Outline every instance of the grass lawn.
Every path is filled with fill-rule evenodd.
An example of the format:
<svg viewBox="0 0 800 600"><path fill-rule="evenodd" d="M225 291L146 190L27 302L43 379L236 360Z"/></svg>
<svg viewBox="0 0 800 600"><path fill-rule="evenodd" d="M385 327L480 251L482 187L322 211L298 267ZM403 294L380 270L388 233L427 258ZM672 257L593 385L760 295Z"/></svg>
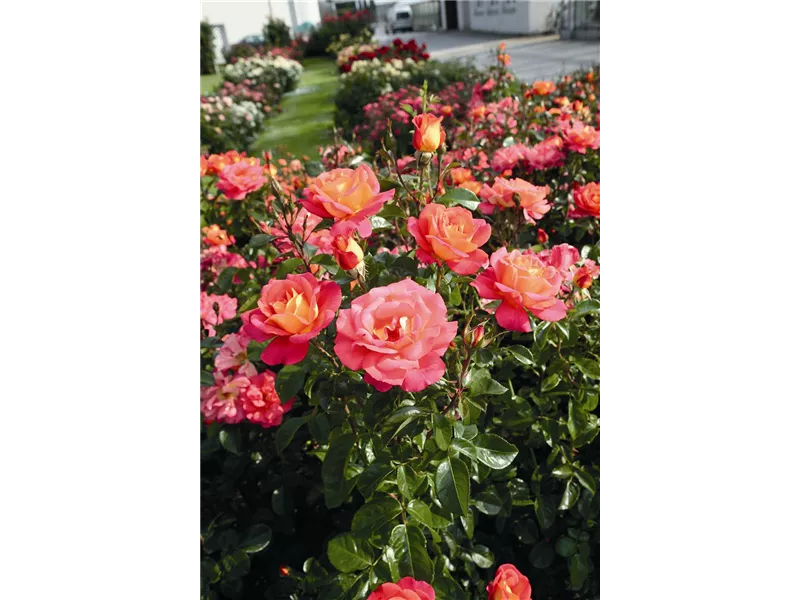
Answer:
<svg viewBox="0 0 800 600"><path fill-rule="evenodd" d="M213 91L221 82L222 78L221 74L211 74L207 75L201 75L201 94L207 94Z"/></svg>
<svg viewBox="0 0 800 600"><path fill-rule="evenodd" d="M314 159L317 155L317 148L331 142L332 138L334 99L338 84L338 71L334 60L325 58L314 58L303 61L304 70L296 90L284 96L281 101L284 112L267 120L265 130L252 146L250 155L258 155L265 150L278 151L287 151L298 156L306 155Z"/></svg>

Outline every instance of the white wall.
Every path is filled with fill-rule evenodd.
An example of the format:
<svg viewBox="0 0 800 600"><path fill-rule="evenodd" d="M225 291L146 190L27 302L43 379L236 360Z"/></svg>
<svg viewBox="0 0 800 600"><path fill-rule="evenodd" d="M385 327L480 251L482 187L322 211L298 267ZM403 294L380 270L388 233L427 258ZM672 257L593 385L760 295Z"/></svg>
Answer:
<svg viewBox="0 0 800 600"><path fill-rule="evenodd" d="M473 30L501 33L520 34L540 33L547 29L547 18L550 11L557 3L534 0L477 0L467 3L469 10L469 28Z"/></svg>
<svg viewBox="0 0 800 600"><path fill-rule="evenodd" d="M263 25L270 13L275 19L281 19L291 27L291 20L288 0L270 0L245 2L234 0L202 0L202 15L212 24L224 24L229 44L237 43L245 36L261 34ZM294 0L298 26L307 21L315 25L320 22L319 6L317 0Z"/></svg>

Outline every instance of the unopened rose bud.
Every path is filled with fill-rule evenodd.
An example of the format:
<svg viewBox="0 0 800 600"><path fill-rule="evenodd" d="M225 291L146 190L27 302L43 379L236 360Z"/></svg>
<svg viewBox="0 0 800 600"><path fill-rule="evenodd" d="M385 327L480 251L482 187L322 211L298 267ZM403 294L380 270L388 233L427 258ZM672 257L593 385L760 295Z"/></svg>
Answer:
<svg viewBox="0 0 800 600"><path fill-rule="evenodd" d="M466 345L472 348L475 348L480 346L485 334L485 329L483 325L478 326L467 330L464 335L464 341Z"/></svg>
<svg viewBox="0 0 800 600"><path fill-rule="evenodd" d="M584 265L577 269L573 278L573 283L577 286L583 289L587 289L591 287L593 283L593 280L599 277L599 268L595 262L590 259L586 259Z"/></svg>
<svg viewBox="0 0 800 600"><path fill-rule="evenodd" d="M364 254L359 244L351 237L346 237L338 234L334 239L333 247L335 260L342 269L349 272L358 269L358 267L363 265Z"/></svg>
<svg viewBox="0 0 800 600"><path fill-rule="evenodd" d="M543 229L539 228L537 231L537 240L540 244L544 244L548 241L549 237L548 235Z"/></svg>
<svg viewBox="0 0 800 600"><path fill-rule="evenodd" d="M279 569L281 575L285 577L290 575L290 568L286 565L281 565Z"/></svg>
<svg viewBox="0 0 800 600"><path fill-rule="evenodd" d="M415 116L412 122L415 128L412 142L415 149L424 153L431 153L436 151L445 139L445 131L441 124L443 117L436 117L435 115L427 113Z"/></svg>

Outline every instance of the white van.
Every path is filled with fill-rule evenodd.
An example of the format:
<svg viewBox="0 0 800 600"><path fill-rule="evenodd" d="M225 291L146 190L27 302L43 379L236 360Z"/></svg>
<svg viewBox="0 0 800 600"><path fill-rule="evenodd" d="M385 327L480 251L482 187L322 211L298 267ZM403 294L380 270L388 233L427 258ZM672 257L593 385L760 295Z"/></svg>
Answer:
<svg viewBox="0 0 800 600"><path fill-rule="evenodd" d="M401 31L413 31L413 16L411 6L407 4L394 4L387 13L387 32L391 34Z"/></svg>

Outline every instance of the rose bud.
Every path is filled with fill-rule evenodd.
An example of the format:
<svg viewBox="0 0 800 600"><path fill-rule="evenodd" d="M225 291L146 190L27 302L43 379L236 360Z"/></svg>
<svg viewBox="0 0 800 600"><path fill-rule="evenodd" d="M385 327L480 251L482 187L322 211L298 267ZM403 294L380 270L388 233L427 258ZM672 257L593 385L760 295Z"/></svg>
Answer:
<svg viewBox="0 0 800 600"><path fill-rule="evenodd" d="M289 566L285 565L281 565L279 570L280 570L281 575L285 577L290 575L290 571Z"/></svg>
<svg viewBox="0 0 800 600"><path fill-rule="evenodd" d="M537 240L541 245L546 244L549 238L548 234L542 229L540 227L537 231Z"/></svg>
<svg viewBox="0 0 800 600"><path fill-rule="evenodd" d="M590 259L586 259L584 265L577 269L573 278L573 283L577 286L583 289L587 289L591 287L594 279L599 278L599 268L595 262Z"/></svg>
<svg viewBox="0 0 800 600"><path fill-rule="evenodd" d="M480 325L476 327L467 330L464 335L464 342L470 347L474 348L479 347L484 337L485 333L485 329L483 325Z"/></svg>
<svg viewBox="0 0 800 600"><path fill-rule="evenodd" d="M443 117L437 117L428 113L414 116L413 123L415 130L412 141L416 150L423 152L435 152L445 139L445 131L441 124Z"/></svg>
<svg viewBox="0 0 800 600"><path fill-rule="evenodd" d="M354 238L339 235L334 238L333 248L334 254L337 263L343 270L348 271L355 269L363 263L364 254L361 248Z"/></svg>

